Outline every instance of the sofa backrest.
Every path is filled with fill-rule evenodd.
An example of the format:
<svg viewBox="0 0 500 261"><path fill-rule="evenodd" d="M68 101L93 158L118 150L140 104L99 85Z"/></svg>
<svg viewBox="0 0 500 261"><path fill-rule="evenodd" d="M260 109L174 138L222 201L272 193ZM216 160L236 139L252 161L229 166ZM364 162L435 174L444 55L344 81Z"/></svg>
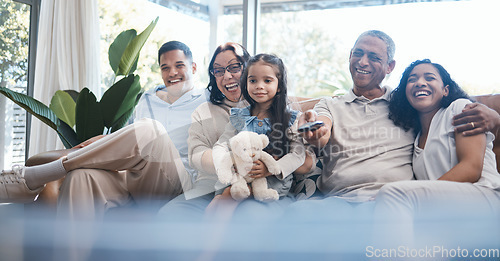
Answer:
<svg viewBox="0 0 500 261"><path fill-rule="evenodd" d="M473 98L477 100L479 102L493 109L499 113L500 115L500 94L495 94L491 95L487 95L475 96ZM493 150L496 156L497 165L497 169L500 174L500 127L495 134L495 137Z"/></svg>

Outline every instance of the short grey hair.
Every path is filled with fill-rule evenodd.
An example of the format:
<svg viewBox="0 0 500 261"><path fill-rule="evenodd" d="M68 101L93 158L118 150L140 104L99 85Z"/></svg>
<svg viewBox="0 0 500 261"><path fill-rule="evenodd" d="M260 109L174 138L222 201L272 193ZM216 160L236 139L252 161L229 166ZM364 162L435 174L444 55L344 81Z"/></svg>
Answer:
<svg viewBox="0 0 500 261"><path fill-rule="evenodd" d="M362 37L367 36L371 36L376 37L382 40L386 45L387 49L388 63L394 61L395 51L395 44L393 40L390 36L383 32L378 30L368 30L370 31L363 32L357 39L355 43L355 46L357 43Z"/></svg>

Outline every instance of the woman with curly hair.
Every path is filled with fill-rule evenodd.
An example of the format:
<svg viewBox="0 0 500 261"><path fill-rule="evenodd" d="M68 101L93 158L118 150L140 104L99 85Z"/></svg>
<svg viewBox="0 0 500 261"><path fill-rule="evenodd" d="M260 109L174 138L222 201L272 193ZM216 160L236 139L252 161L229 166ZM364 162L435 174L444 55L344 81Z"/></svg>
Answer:
<svg viewBox="0 0 500 261"><path fill-rule="evenodd" d="M413 62L404 72L399 85L392 93L389 107L390 111L389 116L396 124L408 131L413 130L416 134L412 164L416 181L403 181L386 184L377 195L377 213L385 215L384 218L391 217L403 222L411 221L407 227L413 229L413 220L431 216L442 218L452 217L456 220L469 215L498 218L500 213L500 176L497 171L495 157L492 150L494 135L490 132L473 136L465 136L461 133L455 132L451 123L453 116L461 112L465 106L471 102L470 98L451 77L449 73L440 65L426 59Z"/></svg>
<svg viewBox="0 0 500 261"><path fill-rule="evenodd" d="M500 187L500 177L497 172L491 142L494 138L491 133L467 137L453 131L450 119L456 114L460 113L464 106L471 102L469 96L463 91L442 66L426 59L413 62L404 72L398 87L393 91L389 107L390 111L389 117L399 126L403 127L407 131L412 129L417 136L414 146L413 167L414 173L417 179L443 180L474 183L492 188Z"/></svg>

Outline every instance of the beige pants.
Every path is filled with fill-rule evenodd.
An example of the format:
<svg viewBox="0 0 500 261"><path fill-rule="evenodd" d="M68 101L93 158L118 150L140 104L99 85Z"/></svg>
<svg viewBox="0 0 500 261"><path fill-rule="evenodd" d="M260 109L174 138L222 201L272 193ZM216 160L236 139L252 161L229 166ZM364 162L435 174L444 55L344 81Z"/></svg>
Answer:
<svg viewBox="0 0 500 261"><path fill-rule="evenodd" d="M178 152L161 123L150 119L142 119L75 152L69 154L63 164L68 173L61 187L58 202L58 216L73 219L93 220L102 218L105 211L113 207L128 205L135 201L138 205L145 204L153 208L159 208L169 200L179 195L191 187L190 178L181 160Z"/></svg>
<svg viewBox="0 0 500 261"><path fill-rule="evenodd" d="M68 155L63 164L68 173L60 189L57 210L58 225L61 229L58 234L57 248L65 250L56 253L56 259L65 260L85 260L90 253L97 227L104 216L107 210L114 207L135 204L156 211L167 202L192 187L191 180L181 160L178 152L161 123L150 119L143 119Z"/></svg>

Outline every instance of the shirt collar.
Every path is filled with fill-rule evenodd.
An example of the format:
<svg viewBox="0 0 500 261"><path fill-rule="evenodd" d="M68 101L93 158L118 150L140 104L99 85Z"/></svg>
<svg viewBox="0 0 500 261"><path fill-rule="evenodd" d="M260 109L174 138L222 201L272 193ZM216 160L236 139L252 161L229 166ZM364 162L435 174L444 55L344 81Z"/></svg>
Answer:
<svg viewBox="0 0 500 261"><path fill-rule="evenodd" d="M238 105L242 102L241 101L235 102L231 101L226 98L224 98L223 103L225 105L231 108L241 107Z"/></svg>
<svg viewBox="0 0 500 261"><path fill-rule="evenodd" d="M354 92L352 87L349 92L344 95L344 97L345 101L350 103L355 101L356 100L368 100L366 97L362 96L357 96ZM391 92L389 90L388 86L383 86L384 91L385 91L383 95L380 97L376 98L370 101L383 100L389 101Z"/></svg>
<svg viewBox="0 0 500 261"><path fill-rule="evenodd" d="M185 100L189 100L200 96L205 92L205 89L201 89L193 88L193 89L185 93L175 102L174 103L180 102ZM143 94L148 95L156 95L156 92L160 90L163 90L168 92L168 89L166 89L166 86L162 84L150 89Z"/></svg>

